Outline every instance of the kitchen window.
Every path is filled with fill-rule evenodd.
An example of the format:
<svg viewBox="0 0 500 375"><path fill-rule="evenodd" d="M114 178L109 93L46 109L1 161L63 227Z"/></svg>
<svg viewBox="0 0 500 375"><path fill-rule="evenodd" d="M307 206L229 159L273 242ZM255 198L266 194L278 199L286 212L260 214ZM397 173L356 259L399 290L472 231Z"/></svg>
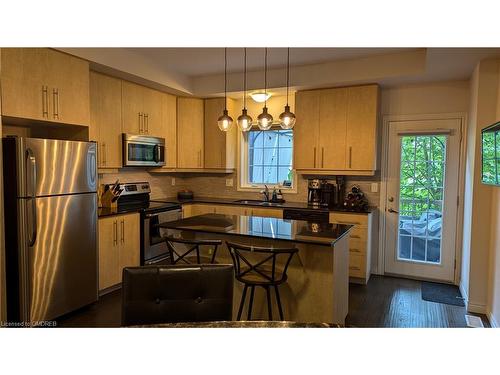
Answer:
<svg viewBox="0 0 500 375"><path fill-rule="evenodd" d="M271 186L278 186L284 189L292 189L295 185L295 175L292 167L293 159L293 130L284 130L278 127L267 131L262 131L258 129L252 130L242 136L242 145L241 188L262 188L266 185Z"/></svg>

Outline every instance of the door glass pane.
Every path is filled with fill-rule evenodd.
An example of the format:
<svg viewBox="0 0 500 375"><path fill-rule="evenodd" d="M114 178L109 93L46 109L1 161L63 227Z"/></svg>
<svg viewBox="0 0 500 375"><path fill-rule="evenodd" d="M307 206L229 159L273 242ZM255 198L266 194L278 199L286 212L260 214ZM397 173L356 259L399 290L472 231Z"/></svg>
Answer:
<svg viewBox="0 0 500 375"><path fill-rule="evenodd" d="M399 203L398 259L410 261L437 263L441 263L441 246L442 226L446 154L446 147L447 137L443 135L420 135L418 136L402 136L401 143L400 186Z"/></svg>

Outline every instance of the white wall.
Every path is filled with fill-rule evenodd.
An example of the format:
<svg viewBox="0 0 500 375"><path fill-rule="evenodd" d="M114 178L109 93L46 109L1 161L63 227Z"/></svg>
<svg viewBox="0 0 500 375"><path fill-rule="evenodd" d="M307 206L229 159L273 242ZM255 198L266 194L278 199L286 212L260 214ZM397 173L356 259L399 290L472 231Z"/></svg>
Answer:
<svg viewBox="0 0 500 375"><path fill-rule="evenodd" d="M492 188L481 183L481 130L497 120L498 62L495 60L484 60L479 63L474 72L471 82L471 101L468 128L467 150L466 187L465 196L466 202L465 213L467 219L464 223L463 259L462 266L465 268L462 273L463 278L467 276L467 265L469 270L469 282L463 281L462 286L468 296L467 310L474 312L486 313L488 296L490 267L489 267L492 209Z"/></svg>

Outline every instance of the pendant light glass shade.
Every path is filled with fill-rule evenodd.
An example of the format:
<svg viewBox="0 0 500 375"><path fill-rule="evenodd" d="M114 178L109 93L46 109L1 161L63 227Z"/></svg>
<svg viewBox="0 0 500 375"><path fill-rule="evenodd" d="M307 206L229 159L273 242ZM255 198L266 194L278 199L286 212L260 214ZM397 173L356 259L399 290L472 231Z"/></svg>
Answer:
<svg viewBox="0 0 500 375"><path fill-rule="evenodd" d="M289 73L290 69L289 62L289 49L288 47L287 54L287 104L285 105L285 109L283 113L281 113L279 117L280 121L280 124L281 128L286 130L291 129L294 127L296 121L296 117L294 113L290 111L290 107L288 103L289 91Z"/></svg>
<svg viewBox="0 0 500 375"><path fill-rule="evenodd" d="M267 103L267 99L264 103L263 112L259 115L257 119L258 121L258 127L262 130L267 130L271 129L273 121L273 119L272 115L268 113ZM267 47L265 50L265 58L264 85L264 94L267 95Z"/></svg>
<svg viewBox="0 0 500 375"><path fill-rule="evenodd" d="M228 113L227 109L224 109L223 114L223 115L218 118L218 126L221 131L227 131L231 128L233 123L233 119L228 115Z"/></svg>
<svg viewBox="0 0 500 375"><path fill-rule="evenodd" d="M237 122L239 127L241 131L245 132L249 131L252 127L252 117L247 114L247 110L245 107L242 111L242 114L238 117Z"/></svg>
<svg viewBox="0 0 500 375"><path fill-rule="evenodd" d="M285 108L285 112L281 113L279 117L281 128L287 130L287 129L291 129L295 126L296 119L295 115L290 110L290 106L286 104Z"/></svg>
<svg viewBox="0 0 500 375"><path fill-rule="evenodd" d="M262 130L267 130L271 129L273 121L273 117L268 112L268 108L265 106L262 113L258 116L258 127Z"/></svg>
<svg viewBox="0 0 500 375"><path fill-rule="evenodd" d="M225 61L224 68L224 106L223 115L218 118L218 126L220 130L226 132L231 128L233 123L233 119L228 115L227 104L227 48L225 48L224 51L224 63Z"/></svg>

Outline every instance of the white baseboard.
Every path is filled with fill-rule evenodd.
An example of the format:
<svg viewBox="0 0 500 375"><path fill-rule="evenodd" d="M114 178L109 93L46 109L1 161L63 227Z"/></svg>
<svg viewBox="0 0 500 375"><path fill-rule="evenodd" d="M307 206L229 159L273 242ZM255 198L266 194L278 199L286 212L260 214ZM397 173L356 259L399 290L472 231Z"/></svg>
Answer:
<svg viewBox="0 0 500 375"><path fill-rule="evenodd" d="M491 311L487 314L488 318L488 319L492 328L500 328L500 326L493 315Z"/></svg>

